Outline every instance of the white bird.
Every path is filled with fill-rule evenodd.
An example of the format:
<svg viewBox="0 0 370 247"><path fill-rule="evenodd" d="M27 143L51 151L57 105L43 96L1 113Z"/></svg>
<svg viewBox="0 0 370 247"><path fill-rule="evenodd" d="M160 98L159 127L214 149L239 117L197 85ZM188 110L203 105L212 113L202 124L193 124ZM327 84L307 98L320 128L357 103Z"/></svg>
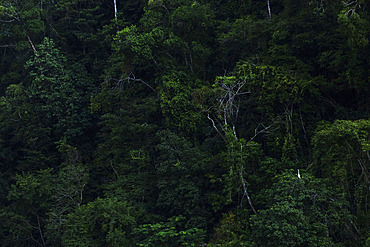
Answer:
<svg viewBox="0 0 370 247"><path fill-rule="evenodd" d="M298 178L301 179L301 174L300 176L299 168L298 170Z"/></svg>

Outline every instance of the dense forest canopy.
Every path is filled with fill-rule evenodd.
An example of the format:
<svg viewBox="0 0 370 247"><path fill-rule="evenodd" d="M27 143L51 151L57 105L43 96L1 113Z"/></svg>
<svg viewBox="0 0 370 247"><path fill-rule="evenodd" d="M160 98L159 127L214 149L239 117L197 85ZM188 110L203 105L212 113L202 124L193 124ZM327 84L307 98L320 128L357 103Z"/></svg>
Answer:
<svg viewBox="0 0 370 247"><path fill-rule="evenodd" d="M370 5L368 0L270 0L264 1L234 0L0 0L0 189L0 246L297 246L370 246L370 44Z"/></svg>

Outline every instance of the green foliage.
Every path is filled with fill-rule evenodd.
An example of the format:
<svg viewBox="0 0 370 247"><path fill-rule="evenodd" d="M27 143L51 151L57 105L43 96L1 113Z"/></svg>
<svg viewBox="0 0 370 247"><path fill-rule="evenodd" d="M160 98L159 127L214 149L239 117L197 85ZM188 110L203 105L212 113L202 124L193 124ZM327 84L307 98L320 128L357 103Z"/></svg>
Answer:
<svg viewBox="0 0 370 247"><path fill-rule="evenodd" d="M191 228L205 228L209 214L207 210L208 203L206 190L208 183L204 178L208 166L207 161L206 154L198 148L192 146L187 140L176 135L172 132L167 130L158 133L161 139L161 143L156 147L160 154L158 158L157 171L158 176L157 187L159 191L157 202L157 206L168 218L177 215L183 215L187 220L182 227Z"/></svg>
<svg viewBox="0 0 370 247"><path fill-rule="evenodd" d="M238 19L231 23L227 21L223 22L219 25L219 30L217 39L220 44L220 54L218 58L219 62L221 62L225 69L233 69L236 63L240 59L245 57L249 55L248 53L254 49L248 41L252 33L253 27L253 18L250 16L245 16L244 18Z"/></svg>
<svg viewBox="0 0 370 247"><path fill-rule="evenodd" d="M240 63L237 68L238 75L243 79L247 81L246 87L248 87L257 96L258 104L264 111L274 115L273 110L281 109L280 112L282 112L284 108L289 107L292 105L301 106L303 111L308 111L311 104L303 105L309 100L313 100L319 96L318 86L316 80L307 80L298 78L281 68L272 66L256 66L250 63Z"/></svg>
<svg viewBox="0 0 370 247"><path fill-rule="evenodd" d="M210 46L212 45L213 21L213 14L210 6L191 1L183 1L179 2L169 1L162 3L158 1L148 6L141 20L140 26L136 25L124 28L118 32L113 45L115 52L121 53L121 61L125 70L130 70L137 74L147 71L163 74L163 71L180 69L193 74L198 74L203 75L202 67L207 63L211 53ZM163 10L165 9L170 10L169 12ZM157 25L162 22L164 25Z"/></svg>
<svg viewBox="0 0 370 247"><path fill-rule="evenodd" d="M26 41L27 39L36 35L45 30L45 26L44 22L41 17L42 13L46 11L42 9L37 6L34 0L27 0L20 3L16 1L11 0L9 1L0 1L0 14L4 19L1 21L7 23L13 32L18 31L17 35L20 40ZM20 49L19 45L17 48Z"/></svg>
<svg viewBox="0 0 370 247"><path fill-rule="evenodd" d="M94 174L95 180L91 182L91 187L98 187L98 195L105 195L103 189L107 189L112 195L124 195L125 198L136 205L140 205L147 204L147 199L151 203L155 198L154 185L156 182L153 176L155 172L152 167L152 157L156 143L155 133L160 127L161 116L157 118L160 108L158 100L154 95L152 91L148 91L145 84L134 82L122 82L118 86L114 83L110 84L104 84L104 89L92 99L91 109L100 114L100 131L99 133L95 159L91 171ZM151 184L154 186L147 186Z"/></svg>
<svg viewBox="0 0 370 247"><path fill-rule="evenodd" d="M51 190L50 183L53 178L51 173L53 169L49 169L45 170L40 170L37 174L29 173L24 173L21 175L15 175L16 183L11 185L11 189L8 195L8 199L13 200L18 203L20 203L19 210L22 210L26 208L30 210L37 208L44 209L48 207L49 203L46 198L51 195ZM44 186L48 184L50 186Z"/></svg>
<svg viewBox="0 0 370 247"><path fill-rule="evenodd" d="M226 205L230 204L243 206L252 209L250 205L246 204L248 200L245 193L245 190L249 190L250 185L249 176L253 172L260 162L262 157L262 151L257 143L253 142L245 143L244 139L238 140L234 139L227 144L228 151L223 154L224 159L221 165L226 171L222 176L222 180L224 184L223 191L223 195L224 199L222 204ZM231 138L235 138L233 135Z"/></svg>
<svg viewBox="0 0 370 247"><path fill-rule="evenodd" d="M369 120L360 120L352 121L344 120L340 121L338 120L333 123L323 122L318 128L312 140L314 148L314 161L311 168L318 176L331 179L332 183L345 194L348 201L350 202L351 210L359 219L358 224L363 225L363 229L368 229L368 207L369 194L367 193L369 182L368 178L369 176L369 142L370 124ZM367 235L369 230L364 230L362 237Z"/></svg>
<svg viewBox="0 0 370 247"><path fill-rule="evenodd" d="M5 227L4 227L9 234L6 238L5 244L16 243L20 246L31 246L45 241L45 236L43 235L44 223L44 216L51 206L51 196L53 192L53 183L54 177L52 168L32 173L28 172L21 173L22 175L17 174L15 177L15 183L11 185L11 188L8 194L9 206L1 209L2 214L1 217L5 217Z"/></svg>
<svg viewBox="0 0 370 247"><path fill-rule="evenodd" d="M364 86L365 81L364 71L356 69L359 61L361 61L361 55L359 52L363 51L369 43L368 36L370 30L369 27L369 22L365 18L361 18L359 14L355 12L350 9L346 9L341 11L338 15L338 22L340 26L338 30L341 36L345 37L346 43L342 44L343 48L346 47L347 51L342 52L342 56L344 55L349 60L341 62L346 65L345 69L342 73L347 82L349 87L354 89L359 90L359 88L363 88L367 91Z"/></svg>
<svg viewBox="0 0 370 247"><path fill-rule="evenodd" d="M163 76L160 83L161 87L160 94L162 112L167 118L168 125L186 133L194 133L201 123L204 117L199 108L193 101L194 100L193 95L195 90L201 87L201 82L197 81L193 82L189 76L181 72L173 72L172 74Z"/></svg>
<svg viewBox="0 0 370 247"><path fill-rule="evenodd" d="M81 206L84 200L84 190L89 178L89 173L85 165L81 163L79 153L76 148L66 143L66 138L65 138L58 142L58 151L62 153L64 156L65 161L61 165L57 175L55 175L54 182L51 186L52 190L51 198L52 206L47 213L48 219L45 226L45 234L47 238L47 242L50 244L57 245L61 242L62 235L66 227L65 223L68 214Z"/></svg>
<svg viewBox="0 0 370 247"><path fill-rule="evenodd" d="M118 29L108 31L105 27L111 25L114 18L114 14L112 1L104 0L66 0L53 3L54 10L52 18L53 26L52 30L56 37L60 38L63 50L67 52L70 61L76 61L87 68L95 83L97 82L101 72L105 67L105 63L100 61L106 60L110 51L110 46L111 40L107 41L106 37L111 37ZM117 29L124 20L120 20L115 23ZM124 1L128 3L133 1ZM135 11L141 11L139 9Z"/></svg>
<svg viewBox="0 0 370 247"><path fill-rule="evenodd" d="M30 233L35 233L33 227L29 222L26 217L20 215L13 212L2 209L0 214L0 218L2 222L1 232L0 232L2 246L10 247L15 245L18 246L34 246L38 243L33 242L30 238Z"/></svg>
<svg viewBox="0 0 370 247"><path fill-rule="evenodd" d="M0 0L0 190L0 246L334 246L368 246L370 237L369 224L369 86L369 4L367 0L344 1L313 1L276 0L272 1L195 0L59 0Z"/></svg>
<svg viewBox="0 0 370 247"><path fill-rule="evenodd" d="M134 246L134 245L131 235L130 235L136 223L134 210L128 203L109 198L99 198L80 207L74 212L68 215L66 222L66 229L63 235L63 246Z"/></svg>
<svg viewBox="0 0 370 247"><path fill-rule="evenodd" d="M10 141L9 145L17 145L12 149L19 154L15 163L20 165L17 169L22 170L26 167L31 170L36 170L43 169L49 166L55 167L59 155L56 151L54 142L58 141L65 135L72 144L79 142L79 146L84 152L85 146L82 140L86 141L89 137L86 134L87 130L91 125L91 116L88 112L87 105L88 99L84 94L89 92L91 88L84 72L79 65L68 68L66 59L55 46L52 40L45 38L43 43L37 47L38 51L34 55L27 63L26 67L29 71L30 77L33 81L19 84L12 84L8 87L5 95L1 100L3 111L2 124L7 132Z"/></svg>
<svg viewBox="0 0 370 247"><path fill-rule="evenodd" d="M346 201L341 193L333 188L327 188L325 181L313 177L305 173L301 173L299 178L289 172L283 174L278 178L278 182L273 185L272 188L266 191L270 198L266 208L251 217L251 238L256 246L342 246L335 243L342 235L337 235L351 220ZM351 233L347 232L348 236Z"/></svg>
<svg viewBox="0 0 370 247"><path fill-rule="evenodd" d="M227 213L223 215L218 225L215 229L214 235L210 242L209 246L248 246L251 244L246 237L248 236L248 232L247 228L249 223L240 219L240 215L236 215L232 212Z"/></svg>
<svg viewBox="0 0 370 247"><path fill-rule="evenodd" d="M135 246L153 247L156 246L197 246L203 243L205 235L205 231L201 229L196 228L186 229L182 230L182 224L181 223L185 218L181 216L175 216L170 218L165 222L161 222L154 224L147 224L141 225L134 229L134 233L139 236Z"/></svg>
<svg viewBox="0 0 370 247"><path fill-rule="evenodd" d="M83 85L84 81L71 75L71 71L67 71L66 64L67 60L54 45L52 40L45 38L38 51L33 58L28 61L26 66L30 71L30 75L33 79L32 83L27 91L29 100L33 107L32 111L35 111L36 115L43 118L42 123L52 127L57 137L64 135L70 137L74 137L83 134L84 125L88 124L88 116L86 111L83 107L84 102L84 98L79 90L88 90L88 85Z"/></svg>

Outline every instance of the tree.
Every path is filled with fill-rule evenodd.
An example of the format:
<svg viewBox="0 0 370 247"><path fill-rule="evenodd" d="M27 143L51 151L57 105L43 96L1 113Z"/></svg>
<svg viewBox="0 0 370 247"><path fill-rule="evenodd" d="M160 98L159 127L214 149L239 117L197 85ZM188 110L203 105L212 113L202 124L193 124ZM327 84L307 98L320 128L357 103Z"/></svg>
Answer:
<svg viewBox="0 0 370 247"><path fill-rule="evenodd" d="M131 235L133 228L136 224L135 215L135 211L128 203L109 198L97 198L97 199L85 205L83 205L74 212L68 215L66 223L66 230L63 235L63 246L134 246L133 240Z"/></svg>
<svg viewBox="0 0 370 247"><path fill-rule="evenodd" d="M69 140L83 136L84 132L89 125L90 117L87 107L89 98L89 92L92 87L88 78L84 78L85 75L78 74L84 71L75 64L74 74L70 73L72 68L66 68L67 60L55 46L53 40L45 38L42 44L38 46L38 50L33 58L28 61L26 67L30 71L30 75L33 80L27 91L32 113L36 115L40 125L46 127L51 127L55 135L51 138L56 141L65 135Z"/></svg>
<svg viewBox="0 0 370 247"><path fill-rule="evenodd" d="M161 127L162 115L161 117L159 102L156 94L143 83L127 80L115 81L111 80L102 84L102 89L92 100L90 108L94 114L99 115L99 130L94 162L91 166L91 172L94 177L90 185L92 189L99 188L93 195L104 195L104 190L108 190L111 194L124 195L125 199L136 205L152 207L156 199L154 185L156 182L153 161L156 153L155 148L157 141L155 134Z"/></svg>
<svg viewBox="0 0 370 247"><path fill-rule="evenodd" d="M165 222L161 222L153 224L149 224L139 225L134 231L137 240L136 245L145 247L158 246L193 246L203 244L205 231L197 228L186 229L182 230L183 228L183 224L181 221L185 218L181 216L175 216L170 218Z"/></svg>
<svg viewBox="0 0 370 247"><path fill-rule="evenodd" d="M52 192L53 178L52 169L46 169L34 173L24 172L20 175L18 173L15 177L16 182L12 185L8 195L8 198L10 205L2 210L2 217L6 223L5 228L10 234L7 238L6 242L11 243L15 243L20 246L46 246L45 229L44 227L46 219L45 214L51 207L50 197ZM6 220L7 216L10 220Z"/></svg>
<svg viewBox="0 0 370 247"><path fill-rule="evenodd" d="M183 215L186 219L183 223L182 227L186 229L192 228L205 229L207 224L207 220L210 215L208 208L207 194L206 190L208 183L204 178L208 166L206 157L204 152L198 148L194 147L185 139L180 137L167 129L158 133L161 140L157 147L159 154L157 166L158 181L156 186L159 192L156 206L162 213L165 218L169 218L175 216Z"/></svg>
<svg viewBox="0 0 370 247"><path fill-rule="evenodd" d="M314 161L311 166L312 171L319 177L330 178L332 184L344 193L347 199L350 203L350 209L353 214L357 216L356 224L360 226L356 229L363 229L356 232L364 240L368 234L368 213L369 207L368 202L370 194L368 189L369 183L369 144L370 122L366 120L348 121L350 120L338 120L333 123L324 122L319 125L313 138L312 142L314 149Z"/></svg>
<svg viewBox="0 0 370 247"><path fill-rule="evenodd" d="M48 29L45 16L49 15L50 5L46 0L41 1L29 0L22 1L6 0L2 0L0 3L0 46L3 56L1 56L0 81L0 87L4 90L8 85L18 83L24 80L28 73L23 68L24 63L35 53L37 44L42 41L44 35Z"/></svg>
<svg viewBox="0 0 370 247"><path fill-rule="evenodd" d="M58 151L63 154L65 161L58 167L59 171L55 175L52 187L52 192L50 198L52 204L47 213L48 219L46 220L45 229L46 242L55 246L61 245L62 236L66 228L66 221L67 215L73 212L82 205L85 200L84 193L85 187L87 184L89 177L89 173L85 165L81 161L80 155L77 149L71 146L66 143L66 137L58 142Z"/></svg>
<svg viewBox="0 0 370 247"><path fill-rule="evenodd" d="M318 179L306 173L302 173L299 178L293 171L281 174L278 180L271 188L264 192L269 198L265 209L260 210L258 214L251 216L251 238L255 246L342 246L337 242L343 242L343 238L350 238L350 231L344 227L352 221L348 208L347 202L340 192L334 188L327 188L324 180Z"/></svg>
<svg viewBox="0 0 370 247"><path fill-rule="evenodd" d="M193 79L185 73L178 71L163 76L160 80L160 96L162 113L166 118L166 123L169 128L173 128L186 135L195 134L197 129L201 128L205 121L204 114L201 113L202 109L202 105L196 103L195 94L196 90L202 90L202 87L207 87L203 82Z"/></svg>

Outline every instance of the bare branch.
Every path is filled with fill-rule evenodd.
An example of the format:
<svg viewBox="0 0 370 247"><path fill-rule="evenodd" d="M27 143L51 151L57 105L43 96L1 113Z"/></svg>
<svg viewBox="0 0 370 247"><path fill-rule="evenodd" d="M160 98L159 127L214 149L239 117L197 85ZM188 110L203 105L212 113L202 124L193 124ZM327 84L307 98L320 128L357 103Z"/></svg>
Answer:
<svg viewBox="0 0 370 247"><path fill-rule="evenodd" d="M251 137L249 141L248 142L248 143L254 140L258 135L263 134L268 134L272 132L268 130L274 125L272 124L268 126L266 126L262 123L260 123L260 125L259 123L255 129L255 133L253 137ZM262 129L259 129L260 126L262 126Z"/></svg>
<svg viewBox="0 0 370 247"><path fill-rule="evenodd" d="M43 235L41 228L40 219L38 215L37 216L38 229L39 231L40 237L42 241L42 246L46 247L44 246L46 246Z"/></svg>
<svg viewBox="0 0 370 247"><path fill-rule="evenodd" d="M146 82L144 80L140 79L136 79L136 78L133 72L131 72L129 76L126 79L129 81L133 81L140 82L146 85L147 86L153 91L157 94L158 94L158 92Z"/></svg>
<svg viewBox="0 0 370 247"><path fill-rule="evenodd" d="M81 205L83 200L83 190L86 184L83 184L83 185L80 191L80 202L78 204L79 209Z"/></svg>
<svg viewBox="0 0 370 247"><path fill-rule="evenodd" d="M117 178L118 179L119 179L119 175L117 171L114 166L112 161L110 161L111 166Z"/></svg>
<svg viewBox="0 0 370 247"><path fill-rule="evenodd" d="M236 100L238 96L251 93L248 91L243 92L242 90L245 84L246 84L246 80L241 80L234 83L223 83L220 85L223 90L224 88L224 92L221 95L218 100L219 104L218 109L219 107L219 114L223 116L223 120L224 124L223 128L227 131L229 124L229 120L231 123L231 125L233 129L234 136L237 137L235 127L235 122L237 117L239 113L239 104L236 104L235 101Z"/></svg>
<svg viewBox="0 0 370 247"><path fill-rule="evenodd" d="M8 45L0 45L1 48L13 47L17 47L16 46L15 44L10 44Z"/></svg>
<svg viewBox="0 0 370 247"><path fill-rule="evenodd" d="M30 46L31 46L33 51L34 51L35 54L37 51L29 35L27 33L27 37L29 44L30 42Z"/></svg>
<svg viewBox="0 0 370 247"><path fill-rule="evenodd" d="M116 0L114 0L114 7L115 19L117 22L117 5Z"/></svg>
<svg viewBox="0 0 370 247"><path fill-rule="evenodd" d="M0 22L5 23L10 23L15 21L15 19L8 20L4 20L0 19Z"/></svg>
<svg viewBox="0 0 370 247"><path fill-rule="evenodd" d="M247 190L246 181L242 175L242 172L239 173L243 187L244 193L243 192L243 197L241 201L241 205L243 201L243 199L246 195L247 196L248 202L251 207L253 212L256 214L257 214L257 213L252 203L252 201Z"/></svg>
<svg viewBox="0 0 370 247"><path fill-rule="evenodd" d="M33 235L31 231L28 231L28 232L30 235L31 240L32 240L39 245L43 247L45 246L43 245L33 237Z"/></svg>
<svg viewBox="0 0 370 247"><path fill-rule="evenodd" d="M241 200L241 205L242 207L243 200L245 196L247 196L248 202L254 213L257 214L257 213L254 207L250 196L249 195L247 188L246 181L243 176L244 165L243 164L243 158L242 153L243 149L243 145L244 144L240 143L240 155L241 153L240 160L241 164L240 169L239 176L240 174L241 181L243 188L243 196Z"/></svg>
<svg viewBox="0 0 370 247"><path fill-rule="evenodd" d="M212 124L214 128L217 132L218 133L219 133L221 137L222 137L225 142L227 141L223 134L221 132L217 127L214 121L210 116L208 113L207 117L212 123Z"/></svg>
<svg viewBox="0 0 370 247"><path fill-rule="evenodd" d="M268 13L269 19L271 19L271 15L270 2L271 1L267 0Z"/></svg>

